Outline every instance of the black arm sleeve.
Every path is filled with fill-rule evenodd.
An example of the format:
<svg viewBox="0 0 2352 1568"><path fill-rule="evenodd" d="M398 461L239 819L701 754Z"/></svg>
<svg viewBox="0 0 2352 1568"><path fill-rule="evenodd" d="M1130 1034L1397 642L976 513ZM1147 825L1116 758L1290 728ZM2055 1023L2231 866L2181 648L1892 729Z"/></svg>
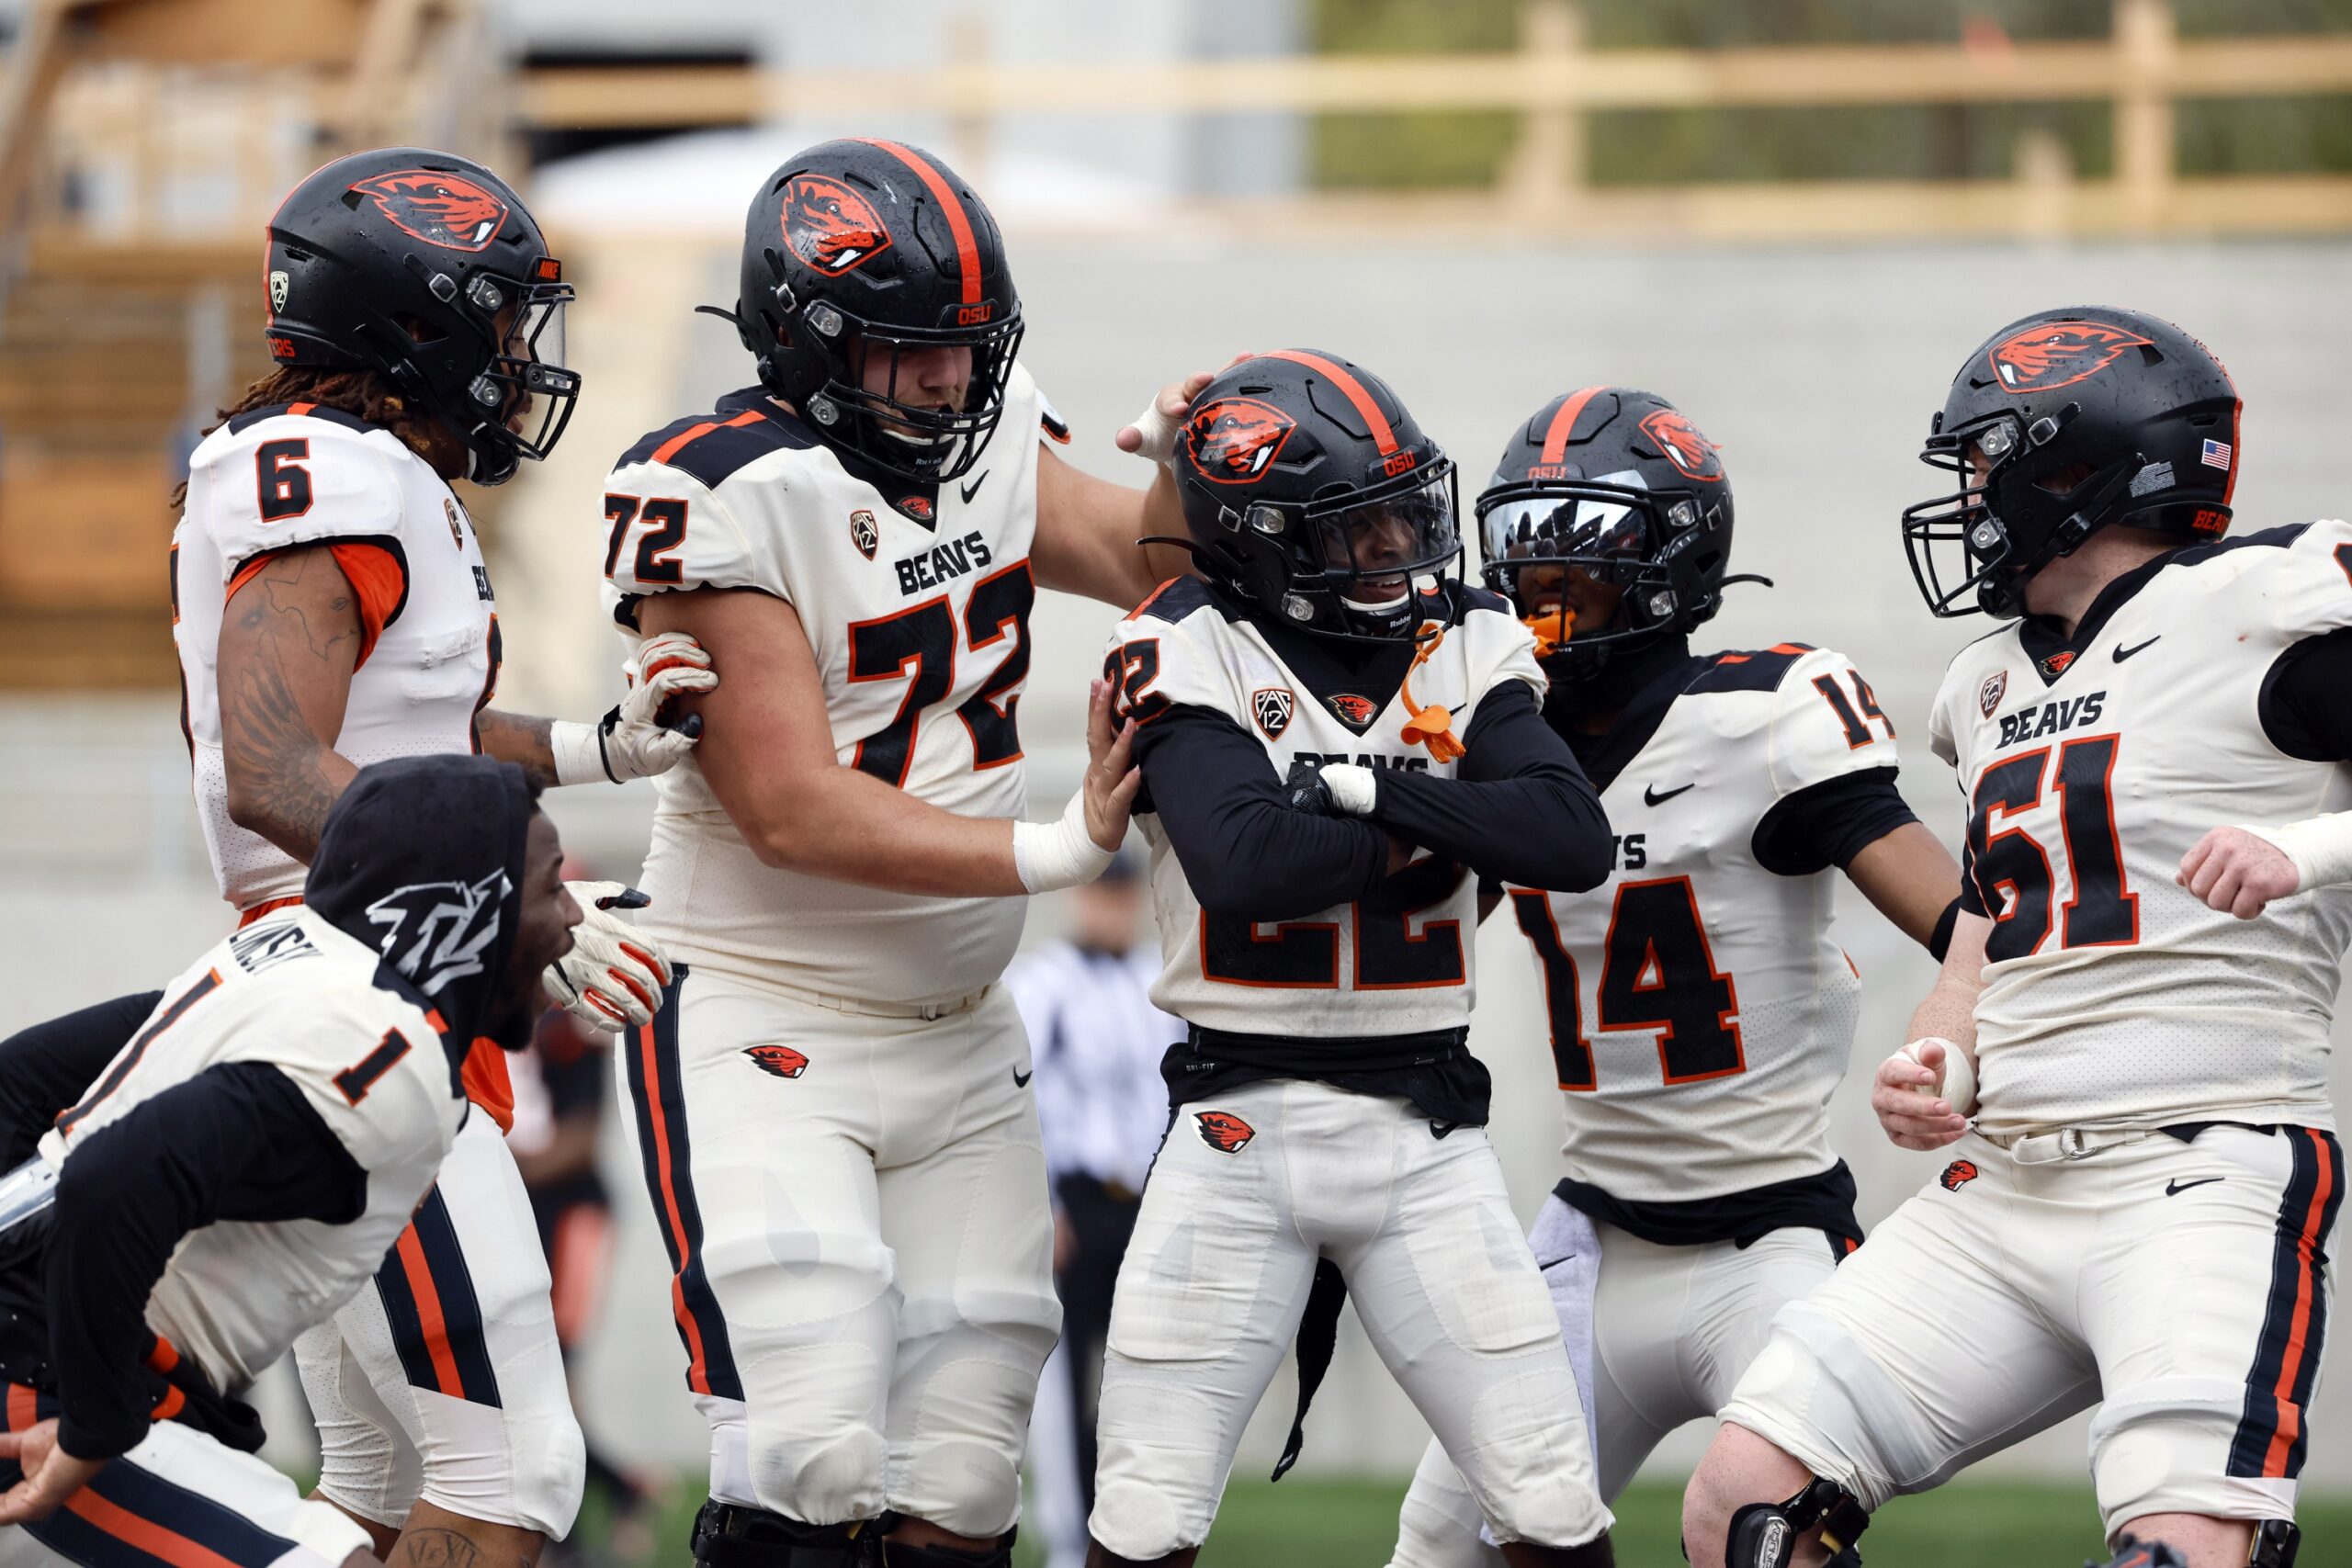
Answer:
<svg viewBox="0 0 2352 1568"><path fill-rule="evenodd" d="M0 1171L13 1169L33 1155L36 1145L61 1113L81 1100L163 998L160 991L121 997L31 1026L0 1043Z"/></svg>
<svg viewBox="0 0 2352 1568"><path fill-rule="evenodd" d="M2352 757L2352 627L2301 641L2279 657L2264 681L2257 705L2267 735L2283 753L2309 761L2344 762Z"/></svg>
<svg viewBox="0 0 2352 1568"><path fill-rule="evenodd" d="M220 1220L351 1222L365 1210L367 1175L288 1078L268 1063L243 1062L216 1066L146 1101L71 1149L56 1189L56 1223L47 1255L47 1311L62 1406L60 1443L83 1459L114 1458L142 1440L151 1420L142 1365L153 1337L145 1319L145 1303L180 1239L192 1231Z"/></svg>
<svg viewBox="0 0 2352 1568"><path fill-rule="evenodd" d="M1532 687L1515 681L1485 695L1463 739L1466 750L1456 776L1446 778L1393 770L1379 771L1374 819L1409 841L1468 866L1484 876L1532 888L1579 892L1598 886L1610 873L1613 849L1611 830L1598 796L1567 745L1543 719Z"/></svg>
<svg viewBox="0 0 2352 1568"><path fill-rule="evenodd" d="M1843 870L1857 853L1888 833L1917 819L1896 788L1897 769L1888 765L1847 774L1805 787L1780 800L1764 814L1752 837L1752 850L1759 865L1784 877L1811 875L1834 864Z"/></svg>
<svg viewBox="0 0 2352 1568"><path fill-rule="evenodd" d="M1267 921L1298 918L1361 897L1385 875L1386 836L1369 823L1293 811L1261 746L1225 716L1195 705L1179 704L1140 728L1137 750L1147 791L1198 901L1210 913Z"/></svg>

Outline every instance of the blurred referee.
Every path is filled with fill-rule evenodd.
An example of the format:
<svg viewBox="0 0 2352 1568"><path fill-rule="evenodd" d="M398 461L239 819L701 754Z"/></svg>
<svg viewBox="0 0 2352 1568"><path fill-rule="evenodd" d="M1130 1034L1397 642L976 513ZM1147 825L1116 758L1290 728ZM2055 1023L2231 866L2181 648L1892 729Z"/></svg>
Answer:
<svg viewBox="0 0 2352 1568"><path fill-rule="evenodd" d="M1133 1229L1144 1180L1168 1122L1167 1094L1159 1071L1164 1051L1183 1036L1183 1025L1152 1006L1147 991L1161 967L1156 941L1138 941L1147 892L1135 860L1124 851L1097 881L1070 890L1069 935L1023 953L1006 973L1031 1043L1035 1098L1055 1202L1055 1271L1065 1315L1061 1343L1046 1368L1033 1421L1033 1472L1049 1568L1076 1568L1085 1556L1095 1459L1094 1414L1114 1284Z"/></svg>

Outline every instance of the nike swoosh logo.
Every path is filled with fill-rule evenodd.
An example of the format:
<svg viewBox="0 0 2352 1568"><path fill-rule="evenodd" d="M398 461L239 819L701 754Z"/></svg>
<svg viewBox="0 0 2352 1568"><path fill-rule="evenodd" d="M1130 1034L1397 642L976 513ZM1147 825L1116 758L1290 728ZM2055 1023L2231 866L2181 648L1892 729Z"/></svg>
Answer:
<svg viewBox="0 0 2352 1568"><path fill-rule="evenodd" d="M1645 786L1644 798L1646 807L1655 807L1695 787L1695 782L1663 793L1658 792L1652 786Z"/></svg>
<svg viewBox="0 0 2352 1568"><path fill-rule="evenodd" d="M1026 1087L1034 1076L1034 1067L1027 1073L1023 1073L1018 1070L1014 1070L1012 1077L1017 1087Z"/></svg>
<svg viewBox="0 0 2352 1568"><path fill-rule="evenodd" d="M2115 662L2120 663L2143 650L2160 638L2162 634L2158 634L2133 647L2127 649L2120 645L2114 649L2112 656Z"/></svg>
<svg viewBox="0 0 2352 1568"><path fill-rule="evenodd" d="M1569 1254L1548 1260L1539 1260L1539 1272L1547 1272L1554 1268L1574 1259L1580 1255Z"/></svg>
<svg viewBox="0 0 2352 1568"><path fill-rule="evenodd" d="M959 486L959 493L963 503L969 505L989 475L989 471L984 471L967 486Z"/></svg>
<svg viewBox="0 0 2352 1568"><path fill-rule="evenodd" d="M2181 1183L2177 1180L2169 1181L2165 1192L2167 1197L2195 1188L2226 1179L2222 1178L2210 1178Z"/></svg>

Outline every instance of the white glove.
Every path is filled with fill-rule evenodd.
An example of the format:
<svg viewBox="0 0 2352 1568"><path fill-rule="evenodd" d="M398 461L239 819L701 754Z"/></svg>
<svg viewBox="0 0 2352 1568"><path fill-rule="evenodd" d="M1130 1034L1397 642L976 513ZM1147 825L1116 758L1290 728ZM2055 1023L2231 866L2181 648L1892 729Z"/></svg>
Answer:
<svg viewBox="0 0 2352 1568"><path fill-rule="evenodd" d="M672 966L655 942L610 911L616 902L625 908L640 907L643 897L621 883L575 881L566 886L586 916L575 930L573 950L549 966L544 978L554 998L572 1015L597 1030L615 1033L650 1023L673 976Z"/></svg>
<svg viewBox="0 0 2352 1568"><path fill-rule="evenodd" d="M549 743L559 785L604 779L614 784L665 773L688 754L701 733L701 716L690 715L673 728L659 721L662 706L680 694L711 691L719 682L708 652L689 634L673 631L646 638L623 667L630 690L626 697L594 725L558 720L550 728Z"/></svg>
<svg viewBox="0 0 2352 1568"><path fill-rule="evenodd" d="M1319 771L1319 776L1329 791L1335 807L1345 816L1359 818L1370 816L1376 806L1376 776L1372 769L1358 763L1326 763Z"/></svg>

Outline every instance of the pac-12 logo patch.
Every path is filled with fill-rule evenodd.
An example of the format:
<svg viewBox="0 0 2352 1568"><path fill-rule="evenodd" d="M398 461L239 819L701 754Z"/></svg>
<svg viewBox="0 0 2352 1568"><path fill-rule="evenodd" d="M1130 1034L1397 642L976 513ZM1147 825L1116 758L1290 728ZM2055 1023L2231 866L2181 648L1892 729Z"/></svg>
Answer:
<svg viewBox="0 0 2352 1568"><path fill-rule="evenodd" d="M745 1048L744 1052L761 1070L777 1077L789 1079L800 1077L808 1066L808 1060L804 1054L789 1047L778 1044L760 1044Z"/></svg>
<svg viewBox="0 0 2352 1568"><path fill-rule="evenodd" d="M1968 1182L1976 1179L1979 1174L1978 1168L1969 1159L1953 1160L1939 1176L1939 1183L1945 1190L1956 1192Z"/></svg>
<svg viewBox="0 0 2352 1568"><path fill-rule="evenodd" d="M875 513L866 508L851 512L849 518L849 532L854 544L866 559L871 560L875 558L878 546L878 530Z"/></svg>
<svg viewBox="0 0 2352 1568"><path fill-rule="evenodd" d="M2004 669L1988 677L1981 683L1978 695L1981 712L1984 717L1990 718L2005 695L2007 682L2007 672Z"/></svg>
<svg viewBox="0 0 2352 1568"><path fill-rule="evenodd" d="M1370 699L1360 694L1341 693L1329 695L1324 699L1336 716L1344 723L1360 731L1376 716L1379 707Z"/></svg>
<svg viewBox="0 0 2352 1568"><path fill-rule="evenodd" d="M444 248L472 253L482 251L496 235L508 215L508 205L497 196L456 175L416 168L389 173L353 185L351 190L372 197L379 210L401 231L421 241Z"/></svg>
<svg viewBox="0 0 2352 1568"><path fill-rule="evenodd" d="M290 292L290 276L284 270L272 269L268 274L268 295L273 314L285 310Z"/></svg>
<svg viewBox="0 0 2352 1568"><path fill-rule="evenodd" d="M1248 397L1234 396L1218 399L1190 416L1182 434L1184 448L1194 468L1212 482L1227 484L1255 483L1272 465L1296 424L1292 417L1272 404Z"/></svg>
<svg viewBox="0 0 2352 1568"><path fill-rule="evenodd" d="M2003 340L1989 351L1990 366L2004 390L2013 394L2055 389L2084 380L2108 367L2132 346L2151 346L2150 340L2119 327L2089 321L2071 320L2034 323Z"/></svg>
<svg viewBox="0 0 2352 1568"><path fill-rule="evenodd" d="M1205 1111L1194 1113L1193 1119L1203 1142L1212 1148L1227 1154L1238 1154L1255 1136L1255 1129L1240 1118L1231 1113L1218 1111Z"/></svg>
<svg viewBox="0 0 2352 1568"><path fill-rule="evenodd" d="M1260 728L1270 739L1278 739L1287 728L1295 711L1295 694L1287 687L1265 687L1252 693L1252 715Z"/></svg>

